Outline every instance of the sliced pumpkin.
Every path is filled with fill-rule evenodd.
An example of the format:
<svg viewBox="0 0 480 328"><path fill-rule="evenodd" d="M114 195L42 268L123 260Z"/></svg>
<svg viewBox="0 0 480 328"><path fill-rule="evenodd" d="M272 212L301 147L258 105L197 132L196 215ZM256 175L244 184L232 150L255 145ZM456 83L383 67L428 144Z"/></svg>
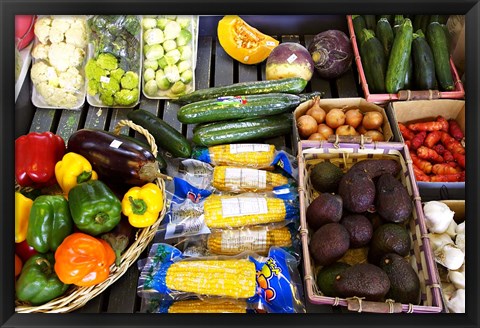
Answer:
<svg viewBox="0 0 480 328"><path fill-rule="evenodd" d="M271 52L280 42L268 35L262 33L246 23L243 19L236 15L226 15L219 22L217 30L218 39L222 47L229 56L238 61L245 64L256 64L265 60Z"/></svg>

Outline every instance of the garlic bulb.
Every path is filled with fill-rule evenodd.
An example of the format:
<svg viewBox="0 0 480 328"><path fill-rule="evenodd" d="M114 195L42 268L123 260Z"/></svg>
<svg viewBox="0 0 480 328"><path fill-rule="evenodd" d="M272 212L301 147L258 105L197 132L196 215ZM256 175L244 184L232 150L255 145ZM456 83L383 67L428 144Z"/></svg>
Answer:
<svg viewBox="0 0 480 328"><path fill-rule="evenodd" d="M463 221L463 222L457 225L456 228L456 232L457 234L464 233L465 233L465 221Z"/></svg>
<svg viewBox="0 0 480 328"><path fill-rule="evenodd" d="M434 252L435 260L440 264L444 266L450 270L457 270L461 267L464 262L464 254L462 250L458 248L453 244L446 244L441 247L437 248Z"/></svg>
<svg viewBox="0 0 480 328"><path fill-rule="evenodd" d="M456 290L455 285L454 287L453 283L445 282L447 283L442 283L442 289L444 296L446 299L450 299L453 294Z"/></svg>
<svg viewBox="0 0 480 328"><path fill-rule="evenodd" d="M457 224L454 220L452 220L447 229L446 232L453 240L457 234L456 230Z"/></svg>
<svg viewBox="0 0 480 328"><path fill-rule="evenodd" d="M465 289L457 289L451 296L450 298L447 298L446 302L447 308L448 308L450 312L457 313L465 313Z"/></svg>
<svg viewBox="0 0 480 328"><path fill-rule="evenodd" d="M430 201L425 203L424 208L423 207L426 221L426 225L430 232L437 233L442 233L446 232L449 226L453 220L454 214L447 205L441 202L437 201Z"/></svg>
<svg viewBox="0 0 480 328"><path fill-rule="evenodd" d="M446 244L452 244L453 242L452 238L446 233L439 234L431 233L428 235L429 237L430 244L433 252L434 251L438 248L441 247Z"/></svg>
<svg viewBox="0 0 480 328"><path fill-rule="evenodd" d="M457 234L455 241L455 245L465 253L465 233L459 233L461 234Z"/></svg>
<svg viewBox="0 0 480 328"><path fill-rule="evenodd" d="M457 289L465 289L465 277L464 273L457 271L450 270L448 274L448 278L453 284Z"/></svg>

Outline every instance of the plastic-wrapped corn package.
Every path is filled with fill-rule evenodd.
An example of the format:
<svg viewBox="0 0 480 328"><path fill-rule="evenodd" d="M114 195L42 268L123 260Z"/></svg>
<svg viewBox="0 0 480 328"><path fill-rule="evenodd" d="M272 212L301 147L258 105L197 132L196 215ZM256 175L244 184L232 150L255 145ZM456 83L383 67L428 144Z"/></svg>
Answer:
<svg viewBox="0 0 480 328"><path fill-rule="evenodd" d="M148 298L149 294L160 294L163 301L173 301L185 299L189 297L233 299L245 300L248 306L255 308L264 309L271 313L296 313L305 312L305 308L300 298L301 283L295 258L280 248L272 247L266 258L253 253L244 253L238 257L212 257L185 259L180 250L168 244L153 244L146 262L142 269L137 290L139 296Z"/></svg>
<svg viewBox="0 0 480 328"><path fill-rule="evenodd" d="M140 312L145 313L247 313L247 304L245 300L225 299L191 299L175 301L162 301L158 299L142 299L142 302Z"/></svg>
<svg viewBox="0 0 480 328"><path fill-rule="evenodd" d="M298 171L295 157L282 150L276 150L274 145L264 144L227 144L212 146L207 148L201 147L194 149L192 157L201 161L217 166L232 166L248 168L265 169L272 169L276 166L280 167L295 178L297 177Z"/></svg>

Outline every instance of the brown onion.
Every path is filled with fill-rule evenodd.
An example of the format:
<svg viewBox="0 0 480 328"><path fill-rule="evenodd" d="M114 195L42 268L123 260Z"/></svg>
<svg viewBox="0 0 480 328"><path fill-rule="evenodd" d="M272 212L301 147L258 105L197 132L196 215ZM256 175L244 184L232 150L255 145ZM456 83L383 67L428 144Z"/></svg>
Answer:
<svg viewBox="0 0 480 328"><path fill-rule="evenodd" d="M345 124L345 114L341 109L335 108L329 111L326 115L326 124L333 129L335 129L340 126Z"/></svg>
<svg viewBox="0 0 480 328"><path fill-rule="evenodd" d="M378 129L382 126L383 122L383 115L379 112L374 111L370 111L365 114L363 119L362 124L365 128L365 129L370 130Z"/></svg>
<svg viewBox="0 0 480 328"><path fill-rule="evenodd" d="M327 140L330 135L334 135L334 130L327 125L323 123L321 124L319 124L318 127L317 132L321 134L322 134Z"/></svg>
<svg viewBox="0 0 480 328"><path fill-rule="evenodd" d="M311 116L307 115L301 115L297 120L297 126L300 136L304 138L308 138L313 133L317 132L317 123L315 119Z"/></svg>
<svg viewBox="0 0 480 328"><path fill-rule="evenodd" d="M319 124L324 122L326 114L325 110L321 108L319 104L320 100L320 98L319 97L315 97L313 106L306 112L306 114L312 116L317 122Z"/></svg>
<svg viewBox="0 0 480 328"><path fill-rule="evenodd" d="M319 141L323 140L327 140L327 138L323 135L317 132L309 136L308 140L319 140Z"/></svg>
<svg viewBox="0 0 480 328"><path fill-rule="evenodd" d="M377 130L368 130L364 135L372 138L372 141L385 141L384 135L379 131Z"/></svg>
<svg viewBox="0 0 480 328"><path fill-rule="evenodd" d="M340 126L336 129L335 134L338 135L350 136L359 135L359 134L352 126L348 125L344 125Z"/></svg>
<svg viewBox="0 0 480 328"><path fill-rule="evenodd" d="M362 112L358 109L350 109L345 113L346 119L345 123L351 126L356 129L362 122L363 118L363 116Z"/></svg>
<svg viewBox="0 0 480 328"><path fill-rule="evenodd" d="M361 125L355 130L361 134L365 134L367 131L363 125Z"/></svg>

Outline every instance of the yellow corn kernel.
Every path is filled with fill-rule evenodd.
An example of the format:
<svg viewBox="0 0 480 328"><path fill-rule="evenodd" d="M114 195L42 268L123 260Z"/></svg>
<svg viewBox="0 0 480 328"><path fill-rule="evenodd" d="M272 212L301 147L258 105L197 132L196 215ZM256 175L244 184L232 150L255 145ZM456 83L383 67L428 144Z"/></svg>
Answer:
<svg viewBox="0 0 480 328"><path fill-rule="evenodd" d="M285 227L270 230L266 227L251 227L253 228L241 229L215 230L208 236L207 247L211 253L222 255L236 255L244 251L252 251L260 255L267 255L268 251L271 247L288 247L292 245L292 237L289 229Z"/></svg>
<svg viewBox="0 0 480 328"><path fill-rule="evenodd" d="M247 306L245 301L232 299L230 300L215 300L187 300L174 302L168 309L168 313L246 313Z"/></svg>
<svg viewBox="0 0 480 328"><path fill-rule="evenodd" d="M254 263L248 260L237 259L235 260L204 260L180 261L172 264L168 269L166 277L166 284L169 289L177 291L194 293L203 295L229 297L238 299L243 298L248 298L254 296L256 287L256 271Z"/></svg>
<svg viewBox="0 0 480 328"><path fill-rule="evenodd" d="M286 218L286 210L284 200L271 197L241 197L231 196L211 195L204 201L204 221L208 228L232 228L278 222L283 222Z"/></svg>
<svg viewBox="0 0 480 328"><path fill-rule="evenodd" d="M240 147L243 145L229 144L225 145L209 146L209 152L212 164L217 165L228 165L244 167L259 168L270 168L275 158L275 146L273 145L260 144L256 145L247 145L243 148Z"/></svg>
<svg viewBox="0 0 480 328"><path fill-rule="evenodd" d="M254 191L252 192L261 191L270 191L274 188L288 183L288 179L281 174L250 168L240 168L229 166L215 166L213 173L213 185L217 190L224 191L245 192Z"/></svg>

